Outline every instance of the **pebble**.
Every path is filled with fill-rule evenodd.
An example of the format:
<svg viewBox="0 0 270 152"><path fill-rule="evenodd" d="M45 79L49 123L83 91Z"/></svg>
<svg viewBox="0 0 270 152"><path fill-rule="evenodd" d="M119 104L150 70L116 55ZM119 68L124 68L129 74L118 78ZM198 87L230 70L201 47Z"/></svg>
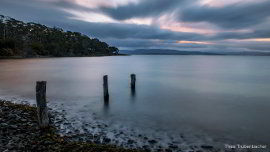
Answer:
<svg viewBox="0 0 270 152"><path fill-rule="evenodd" d="M176 145L170 145L169 148L173 149L177 149L179 147Z"/></svg>
<svg viewBox="0 0 270 152"><path fill-rule="evenodd" d="M202 145L201 148L206 149L213 149L213 146L209 145Z"/></svg>
<svg viewBox="0 0 270 152"><path fill-rule="evenodd" d="M115 136L111 138L113 139L107 137L107 130L105 130L108 126L105 124L100 124L96 123L92 125L92 124L83 123L84 127L78 129L72 124L67 120L63 120L67 118L61 117L57 117L55 118L51 117L53 123L57 122L56 126L67 125L63 128L67 134L63 133L64 136L68 134L75 136L73 137L67 137L71 140L84 141L89 141L93 142L97 144L110 144L108 143L120 145L122 144L123 147L135 147L142 142L145 144L142 148L146 151L150 151L173 152L181 151L182 147L179 149L179 143L173 141L166 149L162 146L159 146L158 142L161 138L150 139L143 134L137 134L139 135L134 134L134 139L131 137L124 141L118 140ZM29 118L34 116L26 112L20 111L11 110L6 107L0 107L1 112L9 114L10 118L15 118L6 122L6 118L0 118L0 127L1 131L5 130L2 128L8 128L9 137L2 137L2 134L0 132L0 151L4 151L7 149L6 145L10 150L14 147L19 147L24 148L26 142L30 142L26 140L24 135L26 134L32 138L31 147L35 147L36 140L33 144L33 139L35 139L37 135L37 132L32 132L32 130L38 130L37 124L33 121L29 121ZM201 148L205 150L209 150L213 151L213 146L207 145L202 145L195 149L196 152L203 152L198 150ZM43 147L36 146L36 149L40 148L40 150L49 146L54 143L48 142L43 142ZM122 136L118 137L121 139L127 135L121 130L117 130L114 135L118 132ZM16 123L21 123L26 126L28 126L24 128L32 128L28 130L21 128L21 124L17 126ZM4 143L5 147L1 145L2 141L11 141L11 143ZM94 131L95 135L90 134L91 127ZM85 134L80 134L81 130L85 130ZM137 139L142 140L137 142L136 138ZM13 132L9 131L13 129ZM181 138L185 138L182 136L181 134ZM19 136L23 134L23 136ZM66 129L69 128L70 130ZM13 135L16 134L16 136Z"/></svg>
<svg viewBox="0 0 270 152"><path fill-rule="evenodd" d="M134 143L134 140L129 139L127 143L128 145L129 143L129 145Z"/></svg>
<svg viewBox="0 0 270 152"><path fill-rule="evenodd" d="M103 140L106 144L107 143L111 142L111 139L107 138L103 138L105 139Z"/></svg>
<svg viewBox="0 0 270 152"><path fill-rule="evenodd" d="M151 144L156 144L158 142L155 140L149 140L147 141Z"/></svg>

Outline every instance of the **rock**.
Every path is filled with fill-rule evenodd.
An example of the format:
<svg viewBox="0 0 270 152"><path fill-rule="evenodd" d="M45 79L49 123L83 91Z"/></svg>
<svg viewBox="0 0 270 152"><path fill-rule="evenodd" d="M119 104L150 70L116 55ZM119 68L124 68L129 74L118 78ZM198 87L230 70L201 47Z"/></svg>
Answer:
<svg viewBox="0 0 270 152"><path fill-rule="evenodd" d="M104 143L108 143L111 142L111 139L107 138L104 138L103 142L104 140Z"/></svg>
<svg viewBox="0 0 270 152"><path fill-rule="evenodd" d="M149 149L149 146L148 145L144 145L142 148L146 150L147 149Z"/></svg>
<svg viewBox="0 0 270 152"><path fill-rule="evenodd" d="M169 148L173 149L177 149L179 147L176 145L170 145Z"/></svg>
<svg viewBox="0 0 270 152"><path fill-rule="evenodd" d="M99 140L95 140L94 143L99 144L100 144L100 141Z"/></svg>
<svg viewBox="0 0 270 152"><path fill-rule="evenodd" d="M167 149L164 151L168 152L172 152L172 150L171 149Z"/></svg>
<svg viewBox="0 0 270 152"><path fill-rule="evenodd" d="M70 123L66 122L62 123L65 125L70 125Z"/></svg>
<svg viewBox="0 0 270 152"><path fill-rule="evenodd" d="M129 143L129 145L134 143L134 140L129 139L127 143L128 145Z"/></svg>
<svg viewBox="0 0 270 152"><path fill-rule="evenodd" d="M7 149L11 150L14 146L14 144L10 142L6 145L6 146Z"/></svg>
<svg viewBox="0 0 270 152"><path fill-rule="evenodd" d="M156 144L158 142L155 140L149 140L147 141L151 144Z"/></svg>
<svg viewBox="0 0 270 152"><path fill-rule="evenodd" d="M16 129L18 127L15 125L10 125L10 128Z"/></svg>
<svg viewBox="0 0 270 152"><path fill-rule="evenodd" d="M8 124L6 123L1 123L0 125L4 127L8 126Z"/></svg>
<svg viewBox="0 0 270 152"><path fill-rule="evenodd" d="M27 122L27 120L25 119L21 119L22 122Z"/></svg>
<svg viewBox="0 0 270 152"><path fill-rule="evenodd" d="M213 149L213 146L209 145L202 145L201 148L206 149Z"/></svg>

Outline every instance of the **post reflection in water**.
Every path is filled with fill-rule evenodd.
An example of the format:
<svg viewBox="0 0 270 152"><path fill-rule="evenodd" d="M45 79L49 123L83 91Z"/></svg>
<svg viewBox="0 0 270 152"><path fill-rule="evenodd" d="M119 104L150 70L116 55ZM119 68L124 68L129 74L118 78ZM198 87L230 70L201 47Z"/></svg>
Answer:
<svg viewBox="0 0 270 152"><path fill-rule="evenodd" d="M109 112L109 107L110 109L109 105L109 102L104 102L103 107L104 114L108 114Z"/></svg>
<svg viewBox="0 0 270 152"><path fill-rule="evenodd" d="M130 93L131 95L131 100L134 101L136 100L136 89L131 89Z"/></svg>

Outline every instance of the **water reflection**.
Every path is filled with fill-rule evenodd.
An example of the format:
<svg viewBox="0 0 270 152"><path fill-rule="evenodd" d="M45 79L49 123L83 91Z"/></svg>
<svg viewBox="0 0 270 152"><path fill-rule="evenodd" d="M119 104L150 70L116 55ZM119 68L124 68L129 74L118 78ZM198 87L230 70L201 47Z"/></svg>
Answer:
<svg viewBox="0 0 270 152"><path fill-rule="evenodd" d="M131 96L131 100L134 101L136 100L136 89L134 88L135 89L131 88L130 92Z"/></svg>
<svg viewBox="0 0 270 152"><path fill-rule="evenodd" d="M105 115L106 113L106 116L109 112L110 104L109 106L109 101L105 102L104 100L103 109Z"/></svg>

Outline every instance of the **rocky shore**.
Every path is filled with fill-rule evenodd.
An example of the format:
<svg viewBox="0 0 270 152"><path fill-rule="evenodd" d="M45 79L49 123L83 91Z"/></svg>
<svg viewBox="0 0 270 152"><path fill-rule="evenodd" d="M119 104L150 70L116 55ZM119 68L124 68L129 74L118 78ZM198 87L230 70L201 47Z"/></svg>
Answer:
<svg viewBox="0 0 270 152"><path fill-rule="evenodd" d="M60 136L56 131L54 124L53 124L48 128L42 130L38 128L37 119L36 108L32 106L21 104L15 104L8 101L0 101L0 151L4 152L13 151L42 151L51 152L49 151L57 152L76 151L99 152L137 152L140 150L126 149L120 148L112 145L98 144L87 142L73 141L70 137L64 136ZM50 121L53 122L54 117L52 114L50 117Z"/></svg>
<svg viewBox="0 0 270 152"><path fill-rule="evenodd" d="M37 107L29 105L26 101L19 104L3 100L0 99L0 152L19 151L35 151L58 152L80 151L87 152L141 152L139 151L154 152L239 152L235 149L231 149L223 150L210 145L192 146L187 147L183 145L179 147L179 144L173 142L168 145L170 146L159 146L159 140L157 139L141 135L138 135L138 138L122 138L126 140L121 142L127 144L118 144L118 140L107 136L103 131L95 131L96 128L101 130L107 127L106 124L99 123L95 124L84 124L86 127L81 130L72 128L72 123L65 118L65 109L60 112L52 109L49 109L50 127L41 130L38 126L36 108ZM144 138L143 146L139 147L133 146L140 138ZM121 131L119 134L125 136L125 133ZM84 134L80 132L84 130ZM75 132L70 131L75 129ZM93 128L89 130L86 128ZM114 137L117 138L118 134Z"/></svg>

